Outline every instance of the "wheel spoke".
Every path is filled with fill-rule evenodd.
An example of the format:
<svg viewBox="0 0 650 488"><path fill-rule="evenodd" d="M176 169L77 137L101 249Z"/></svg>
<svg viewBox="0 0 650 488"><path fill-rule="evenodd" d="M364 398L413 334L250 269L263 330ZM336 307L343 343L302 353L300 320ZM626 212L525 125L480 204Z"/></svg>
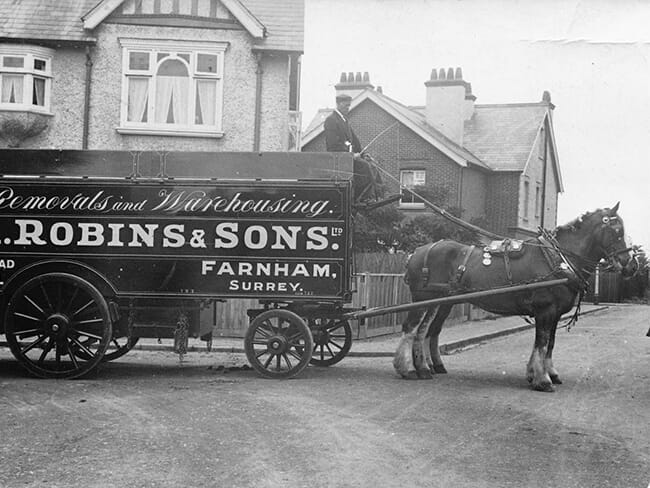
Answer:
<svg viewBox="0 0 650 488"><path fill-rule="evenodd" d="M95 355L86 345L80 342L77 338L71 337L70 336L70 340L86 354L90 357L94 357Z"/></svg>
<svg viewBox="0 0 650 488"><path fill-rule="evenodd" d="M65 344L67 351L68 355L70 358L72 362L74 369L78 369L79 365L76 358L71 349L68 341L66 341Z"/></svg>
<svg viewBox="0 0 650 488"><path fill-rule="evenodd" d="M330 345L337 347L340 350L344 349L342 348L344 347L340 345L334 341L330 340L328 343L328 350Z"/></svg>
<svg viewBox="0 0 650 488"><path fill-rule="evenodd" d="M47 355L51 350L54 345L53 341L50 339L47 344L45 348L43 350L39 358L38 363L40 365L42 365Z"/></svg>
<svg viewBox="0 0 650 488"><path fill-rule="evenodd" d="M50 310L54 310L54 307L53 307L48 294L46 290L45 289L43 282L40 283L40 288L43 295L45 301Z"/></svg>
<svg viewBox="0 0 650 488"><path fill-rule="evenodd" d="M44 315L45 313L45 311L33 300L27 295L24 295L24 298L35 308L42 314Z"/></svg>
<svg viewBox="0 0 650 488"><path fill-rule="evenodd" d="M32 349L43 342L49 336L43 335L24 348L21 349L21 353L24 355L25 354Z"/></svg>
<svg viewBox="0 0 650 488"><path fill-rule="evenodd" d="M103 338L102 336L87 332L87 331L80 329L75 329L76 332L81 336L81 335L101 341Z"/></svg>
<svg viewBox="0 0 650 488"><path fill-rule="evenodd" d="M273 359L274 356L271 354L269 354L269 357L264 364L264 367L265 369L268 368L270 364ZM267 352L266 350L265 352Z"/></svg>
<svg viewBox="0 0 650 488"><path fill-rule="evenodd" d="M291 349L287 352L290 354L296 359L299 361L302 359L301 355L298 354L298 352L292 349Z"/></svg>
<svg viewBox="0 0 650 488"><path fill-rule="evenodd" d="M292 365L289 359L289 358L286 353L284 353L281 355L283 359L284 359L286 363L288 368L291 369L292 367Z"/></svg>
<svg viewBox="0 0 650 488"><path fill-rule="evenodd" d="M69 313L72 308L73 304L73 303L78 295L79 291L79 287L74 287L74 290L70 299L68 302L68 304L65 308L65 313Z"/></svg>
<svg viewBox="0 0 650 488"><path fill-rule="evenodd" d="M72 318L76 316L91 305L95 303L93 299L92 299L72 314Z"/></svg>
<svg viewBox="0 0 650 488"><path fill-rule="evenodd" d="M14 312L14 316L16 316L27 319L33 321L37 322L41 322L42 319L41 319L34 317L18 312Z"/></svg>
<svg viewBox="0 0 650 488"><path fill-rule="evenodd" d="M281 355L276 355L276 369L277 371L281 371Z"/></svg>
<svg viewBox="0 0 650 488"><path fill-rule="evenodd" d="M100 323L104 322L102 318L94 318L96 319L92 319L77 321L73 322L72 324L76 325L80 324L79 325L93 324Z"/></svg>

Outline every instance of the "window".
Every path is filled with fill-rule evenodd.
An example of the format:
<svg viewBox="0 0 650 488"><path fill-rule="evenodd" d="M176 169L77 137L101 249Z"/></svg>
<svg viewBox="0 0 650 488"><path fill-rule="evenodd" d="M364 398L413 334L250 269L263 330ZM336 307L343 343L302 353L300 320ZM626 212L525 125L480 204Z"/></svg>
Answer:
<svg viewBox="0 0 650 488"><path fill-rule="evenodd" d="M124 133L216 137L222 136L222 113L223 59L227 43L207 42L160 41L133 39L120 39L123 50L123 75L121 125L117 132Z"/></svg>
<svg viewBox="0 0 650 488"><path fill-rule="evenodd" d="M535 207L535 217L538 218L540 217L541 201L541 188L540 183L536 185Z"/></svg>
<svg viewBox="0 0 650 488"><path fill-rule="evenodd" d="M529 211L530 189L530 185L528 181L524 181L524 190L523 213L523 217L524 219L528 219L529 215Z"/></svg>
<svg viewBox="0 0 650 488"><path fill-rule="evenodd" d="M33 112L50 113L51 73L52 50L35 46L15 45L0 46L0 110L33 111Z"/></svg>
<svg viewBox="0 0 650 488"><path fill-rule="evenodd" d="M420 208L425 205L411 192L408 190L418 186L424 185L426 182L426 174L425 170L400 170L400 182L402 190L401 205L414 208Z"/></svg>

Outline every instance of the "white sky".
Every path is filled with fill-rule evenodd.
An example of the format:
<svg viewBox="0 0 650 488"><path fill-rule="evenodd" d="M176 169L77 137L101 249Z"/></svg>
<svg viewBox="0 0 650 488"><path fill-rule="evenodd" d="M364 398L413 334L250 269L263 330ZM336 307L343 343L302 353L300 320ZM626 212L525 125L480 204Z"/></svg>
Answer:
<svg viewBox="0 0 650 488"><path fill-rule="evenodd" d="M549 90L555 105L554 126L565 192L559 196L559 223L564 223L587 211L621 202L619 213L624 219L627 233L634 243L650 251L650 2L638 0L535 0L305 0L305 54L303 58L301 105L304 127L314 116L318 108L333 106L334 88L342 72L369 72L371 83L382 87L385 94L405 104L424 105L425 85L432 68L462 67L465 81L470 82L478 103L540 102L544 90Z"/></svg>

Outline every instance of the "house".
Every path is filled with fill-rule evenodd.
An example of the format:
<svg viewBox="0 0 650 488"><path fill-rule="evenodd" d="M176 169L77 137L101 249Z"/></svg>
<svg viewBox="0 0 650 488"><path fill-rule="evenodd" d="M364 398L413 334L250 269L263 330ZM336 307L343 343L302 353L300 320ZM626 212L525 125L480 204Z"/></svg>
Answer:
<svg viewBox="0 0 650 488"><path fill-rule="evenodd" d="M351 123L362 144L371 144L369 151L378 160L388 176L390 190L395 191L420 185L434 186L445 190L446 206L460 208L463 220L485 219L487 229L504 236L523 238L535 235L538 227L555 228L557 218L557 198L563 187L553 129L553 106L549 92L544 92L540 102L478 105L470 83L464 81L461 69L433 69L424 89L425 104L421 106L407 106L388 96L371 84L367 73L343 73L335 88L337 93L346 93L353 97L349 117ZM302 151L325 151L323 122L332 109L321 109L303 133ZM424 205L407 192L403 192L400 207L409 214L426 211Z"/></svg>
<svg viewBox="0 0 650 488"><path fill-rule="evenodd" d="M298 96L304 25L304 0L125 0L0 0L0 141L0 147L135 150L254 151L282 151L296 144L296 131L300 124Z"/></svg>

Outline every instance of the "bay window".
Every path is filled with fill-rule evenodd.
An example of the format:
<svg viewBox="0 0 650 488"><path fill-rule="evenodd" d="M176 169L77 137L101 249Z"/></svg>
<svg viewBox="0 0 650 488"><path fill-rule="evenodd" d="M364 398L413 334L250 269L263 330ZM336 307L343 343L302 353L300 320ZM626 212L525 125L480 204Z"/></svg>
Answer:
<svg viewBox="0 0 650 488"><path fill-rule="evenodd" d="M53 50L36 46L16 45L0 45L0 110L28 111L46 113L50 113L50 99L52 74L51 66Z"/></svg>
<svg viewBox="0 0 650 488"><path fill-rule="evenodd" d="M224 55L227 44L217 42L122 39L123 59L122 103L120 133L136 133L187 136L218 137L222 136L222 104Z"/></svg>

